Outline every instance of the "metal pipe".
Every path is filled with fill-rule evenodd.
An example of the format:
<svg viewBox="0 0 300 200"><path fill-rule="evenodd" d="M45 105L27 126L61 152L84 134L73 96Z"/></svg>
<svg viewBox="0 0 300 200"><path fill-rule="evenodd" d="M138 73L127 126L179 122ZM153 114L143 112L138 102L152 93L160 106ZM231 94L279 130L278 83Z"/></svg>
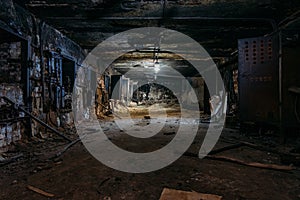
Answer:
<svg viewBox="0 0 300 200"><path fill-rule="evenodd" d="M285 138L283 130L283 119L282 114L283 116L282 103L283 103L282 100L283 100L282 95L282 39L281 30L278 34L279 50L279 62L278 60L279 68L279 86L279 124L280 134L283 140L283 142L285 142Z"/></svg>
<svg viewBox="0 0 300 200"><path fill-rule="evenodd" d="M300 16L300 10L298 10L298 11L294 13L288 17L279 22L279 27L280 27L279 29L281 30L287 27L296 21L299 20Z"/></svg>
<svg viewBox="0 0 300 200"><path fill-rule="evenodd" d="M43 32L43 28L45 24L45 22L42 22L39 28L40 28L40 49L39 47L40 55L40 61L41 71L42 87L42 96L43 110L44 112L44 107L46 98L45 85L45 71L44 54L43 47L44 43Z"/></svg>
<svg viewBox="0 0 300 200"><path fill-rule="evenodd" d="M61 133L44 122L31 114L31 113L26 110L13 101L7 97L3 96L0 96L0 98L4 99L7 102L13 105L16 110L19 110L23 112L28 115L28 116L36 121L45 127L49 129L56 134L61 137L70 142L71 142L73 141Z"/></svg>
<svg viewBox="0 0 300 200"><path fill-rule="evenodd" d="M276 24L275 20L268 18L247 18L224 17L209 17L191 16L188 16L184 17L168 17L168 19L175 20L219 20L238 21L264 21L268 22L272 21ZM93 19L88 19L91 20L97 20L95 21L102 20L160 20L164 17L158 16L160 17L119 17L115 16L117 17L101 17ZM84 20L84 18L80 17L47 17L47 19L54 20L60 19L71 20Z"/></svg>
<svg viewBox="0 0 300 200"><path fill-rule="evenodd" d="M268 36L277 34L281 35L280 31L281 31L285 28L289 26L291 24L299 20L300 18L300 11L297 11L297 12L286 18L280 22L275 26L277 26L272 33L268 34Z"/></svg>
<svg viewBox="0 0 300 200"><path fill-rule="evenodd" d="M186 17L165 17L159 16L161 17L101 17L93 19L87 19L90 21L97 20L95 21L104 20L161 20L165 19L172 20L209 20L228 21L236 21L255 22L266 22L270 24L273 28L274 32L277 28L277 24L275 20L274 19L266 18L246 18L218 17L201 17L197 16L193 17L188 16ZM47 17L48 20L85 20L81 17Z"/></svg>

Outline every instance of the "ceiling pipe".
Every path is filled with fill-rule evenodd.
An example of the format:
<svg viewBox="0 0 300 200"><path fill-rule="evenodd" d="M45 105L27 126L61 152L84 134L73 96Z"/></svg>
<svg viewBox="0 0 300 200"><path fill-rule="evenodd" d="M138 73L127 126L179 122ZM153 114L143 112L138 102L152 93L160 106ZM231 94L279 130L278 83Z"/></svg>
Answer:
<svg viewBox="0 0 300 200"><path fill-rule="evenodd" d="M274 19L266 18L235 18L229 17L231 18L223 17L197 17L199 16L193 17L188 16L186 17L138 17L101 17L93 19L86 19L90 21L95 20L95 21L102 20L164 20L162 19L169 20L207 20L226 21L232 21L251 22L263 22L268 23L272 26L274 30L277 28L277 24L275 20ZM68 20L85 20L85 18L79 17L49 17L46 19L53 20L61 20L59 19Z"/></svg>

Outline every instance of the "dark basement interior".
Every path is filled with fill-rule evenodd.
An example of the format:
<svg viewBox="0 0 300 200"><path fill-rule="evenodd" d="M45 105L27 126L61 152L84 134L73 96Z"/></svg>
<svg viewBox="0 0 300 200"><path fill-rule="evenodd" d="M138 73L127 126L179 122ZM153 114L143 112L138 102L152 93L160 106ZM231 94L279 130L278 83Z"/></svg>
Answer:
<svg viewBox="0 0 300 200"><path fill-rule="evenodd" d="M300 200L300 0L292 0L92 0L0 0L0 192L0 200L39 200L43 199L74 200L92 199L103 200L139 200L143 199L164 200L246 200L250 199L271 200ZM100 161L85 144L88 139L95 143L101 154L107 153L112 165L124 161L130 164L139 163L137 158L115 157L110 148L102 148L102 141L96 140L100 134L104 135L105 141L124 150L140 155L158 151L176 140L179 148L173 150L178 157L174 161L157 169L139 173L129 172L126 164L117 165L123 170L116 169ZM212 140L209 130L213 133L220 131L215 144L205 150L204 156L200 159L199 154L207 138ZM176 139L180 132L188 137L194 132L196 136L189 146L181 152L181 146L187 141ZM162 164L171 157L162 154L153 160L148 160L147 164ZM141 34L125 37L121 33L142 28L146 31L145 35ZM207 53L200 57L195 52L194 43L200 44ZM193 44L177 38L175 33L181 33L190 38ZM127 50L111 62L105 62L113 58L119 48ZM113 40L101 50L101 43L117 36L117 40ZM219 74L222 81L207 78L206 74L213 76ZM192 63L208 66L200 72ZM137 169L142 171L144 166L136 164ZM152 136L143 138L145 132ZM94 125L101 127L102 134ZM149 33L153 38L143 37ZM173 30L160 33L158 30ZM180 52L175 49L186 49Z"/></svg>

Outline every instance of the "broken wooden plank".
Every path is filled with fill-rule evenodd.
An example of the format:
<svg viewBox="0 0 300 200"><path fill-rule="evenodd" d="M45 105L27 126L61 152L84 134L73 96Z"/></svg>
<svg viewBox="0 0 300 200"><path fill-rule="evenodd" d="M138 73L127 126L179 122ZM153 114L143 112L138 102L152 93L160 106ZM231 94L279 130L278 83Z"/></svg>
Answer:
<svg viewBox="0 0 300 200"><path fill-rule="evenodd" d="M246 166L254 167L259 168L274 170L283 171L290 171L296 169L295 167L283 165L271 164L266 164L255 162L247 162L237 159L229 157L224 156L220 156L208 155L203 159L207 159L225 161L230 162ZM186 156L199 158L199 155L194 153L186 152L182 155Z"/></svg>
<svg viewBox="0 0 300 200"><path fill-rule="evenodd" d="M177 190L172 189L164 188L160 198L160 200L221 200L222 198L222 196L211 194L206 194L194 192L194 191L192 192Z"/></svg>
<svg viewBox="0 0 300 200"><path fill-rule="evenodd" d="M234 158L223 156L215 156L209 155L204 158L215 160L217 160L226 161L243 165L248 166L259 168L275 170L284 171L290 171L295 169L294 167L290 166L281 165L273 164L266 164L255 162L245 162L245 161Z"/></svg>
<svg viewBox="0 0 300 200"><path fill-rule="evenodd" d="M55 195L44 191L38 188L34 187L30 185L27 186L28 189L44 196L49 197L54 197Z"/></svg>

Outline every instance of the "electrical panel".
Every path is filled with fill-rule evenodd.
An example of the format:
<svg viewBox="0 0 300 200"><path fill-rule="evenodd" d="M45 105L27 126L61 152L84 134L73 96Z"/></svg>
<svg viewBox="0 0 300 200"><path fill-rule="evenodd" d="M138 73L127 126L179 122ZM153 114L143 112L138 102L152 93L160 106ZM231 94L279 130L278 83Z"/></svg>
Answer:
<svg viewBox="0 0 300 200"><path fill-rule="evenodd" d="M275 123L279 122L279 38L276 36L269 36L267 37L263 37L243 39L238 41L239 53L238 79L239 85L239 100L240 118L241 122L260 122Z"/></svg>

